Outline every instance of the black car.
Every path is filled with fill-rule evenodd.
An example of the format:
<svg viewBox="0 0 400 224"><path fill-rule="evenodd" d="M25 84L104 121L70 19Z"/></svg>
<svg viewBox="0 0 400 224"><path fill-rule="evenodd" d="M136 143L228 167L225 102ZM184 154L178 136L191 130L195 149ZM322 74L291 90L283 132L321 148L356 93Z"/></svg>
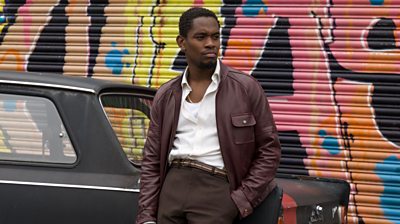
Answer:
<svg viewBox="0 0 400 224"><path fill-rule="evenodd" d="M149 121L149 114L155 90L143 87L86 78L68 77L55 74L39 74L8 72L0 72L0 223L18 224L23 223L74 223L97 224L108 223L134 223L137 210L137 204L140 182L140 163ZM240 223L274 223L279 218L281 223L343 223L349 195L349 185L343 181L287 176L277 178L279 186L249 218L237 222ZM284 193L282 205L282 188Z"/></svg>

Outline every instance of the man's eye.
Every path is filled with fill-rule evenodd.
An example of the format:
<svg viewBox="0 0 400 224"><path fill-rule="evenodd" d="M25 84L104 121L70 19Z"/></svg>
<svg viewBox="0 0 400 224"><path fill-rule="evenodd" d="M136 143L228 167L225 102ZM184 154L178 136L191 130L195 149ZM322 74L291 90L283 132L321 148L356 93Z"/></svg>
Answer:
<svg viewBox="0 0 400 224"><path fill-rule="evenodd" d="M198 40L203 40L204 38L204 36L196 36L195 38Z"/></svg>
<svg viewBox="0 0 400 224"><path fill-rule="evenodd" d="M220 35L213 35L213 39L216 40L220 38Z"/></svg>

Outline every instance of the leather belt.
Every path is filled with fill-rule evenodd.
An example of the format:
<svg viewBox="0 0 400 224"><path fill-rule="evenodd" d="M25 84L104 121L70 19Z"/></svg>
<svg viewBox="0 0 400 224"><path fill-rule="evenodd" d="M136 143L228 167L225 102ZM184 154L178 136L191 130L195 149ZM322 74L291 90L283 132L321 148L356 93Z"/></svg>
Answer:
<svg viewBox="0 0 400 224"><path fill-rule="evenodd" d="M174 159L171 163L171 167L188 167L198 169L206 172L211 174L212 175L218 175L226 178L227 177L227 173L226 170L220 169L216 167L194 160L188 159Z"/></svg>

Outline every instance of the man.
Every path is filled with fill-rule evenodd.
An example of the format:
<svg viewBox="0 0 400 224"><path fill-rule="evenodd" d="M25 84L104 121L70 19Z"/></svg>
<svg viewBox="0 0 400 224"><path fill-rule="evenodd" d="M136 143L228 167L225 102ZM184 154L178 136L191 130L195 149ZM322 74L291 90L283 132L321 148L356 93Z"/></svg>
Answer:
<svg viewBox="0 0 400 224"><path fill-rule="evenodd" d="M168 224L173 223L214 224L231 224L237 216L245 217L252 213L253 209L277 186L273 180L279 163L280 147L276 129L270 109L262 88L254 78L225 65L217 59L220 46L220 26L215 13L203 8L192 8L182 14L179 23L179 34L176 40L181 50L185 55L188 65L184 73L161 86L154 99L151 114L151 121L145 146L142 165L141 186L137 224L148 223Z"/></svg>

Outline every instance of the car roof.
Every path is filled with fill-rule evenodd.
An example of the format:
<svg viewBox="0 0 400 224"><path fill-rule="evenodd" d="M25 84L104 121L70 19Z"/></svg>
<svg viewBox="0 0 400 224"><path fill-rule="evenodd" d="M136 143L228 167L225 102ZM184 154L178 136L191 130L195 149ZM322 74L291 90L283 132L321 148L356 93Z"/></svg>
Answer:
<svg viewBox="0 0 400 224"><path fill-rule="evenodd" d="M89 92L97 94L102 90L108 88L116 89L121 88L144 90L149 89L149 88L142 87L131 85L115 82L93 78L79 77L66 76L61 74L55 73L40 73L26 72L4 71L0 71L0 83L23 85L44 87L65 89L78 91Z"/></svg>

